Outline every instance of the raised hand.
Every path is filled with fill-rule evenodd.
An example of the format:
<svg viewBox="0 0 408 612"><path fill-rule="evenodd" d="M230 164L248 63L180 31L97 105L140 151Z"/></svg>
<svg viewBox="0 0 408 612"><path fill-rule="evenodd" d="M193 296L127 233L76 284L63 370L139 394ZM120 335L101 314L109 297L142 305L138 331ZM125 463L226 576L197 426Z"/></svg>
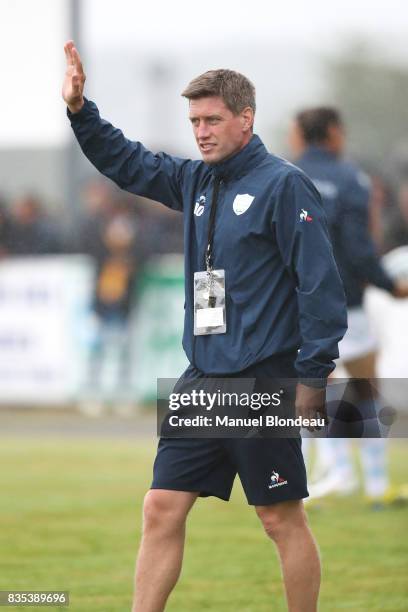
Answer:
<svg viewBox="0 0 408 612"><path fill-rule="evenodd" d="M64 46L64 48L67 64L65 76L62 89L62 96L71 112L75 113L80 111L84 103L83 94L84 85L86 77L84 72L79 54L72 41L68 41Z"/></svg>

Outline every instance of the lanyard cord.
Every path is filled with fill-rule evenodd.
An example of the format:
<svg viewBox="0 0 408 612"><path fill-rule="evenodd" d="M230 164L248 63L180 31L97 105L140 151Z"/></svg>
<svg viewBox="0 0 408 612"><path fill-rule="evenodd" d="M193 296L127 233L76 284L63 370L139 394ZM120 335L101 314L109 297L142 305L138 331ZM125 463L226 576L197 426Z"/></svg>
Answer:
<svg viewBox="0 0 408 612"><path fill-rule="evenodd" d="M215 177L214 182L209 221L208 234L207 247L205 257L205 264L207 270L211 270L213 262L213 243L215 228L215 221L219 190L222 180L220 177Z"/></svg>

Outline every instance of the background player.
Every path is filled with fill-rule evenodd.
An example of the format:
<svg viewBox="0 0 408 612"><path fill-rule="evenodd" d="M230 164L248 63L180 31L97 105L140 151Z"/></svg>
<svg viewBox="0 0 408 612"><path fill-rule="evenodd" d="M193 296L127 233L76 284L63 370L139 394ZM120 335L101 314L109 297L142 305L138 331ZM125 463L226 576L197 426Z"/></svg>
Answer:
<svg viewBox="0 0 408 612"><path fill-rule="evenodd" d="M368 318L363 307L364 288L368 284L384 289L396 297L403 298L408 296L407 282L397 282L391 279L380 264L369 230L370 179L358 166L343 157L345 146L345 131L343 121L339 111L332 107L316 107L303 110L297 114L291 128L289 140L296 164L306 172L321 194L328 221L335 256L344 285L348 309L348 331L339 345L341 363L353 379L353 391L359 415L377 414L382 407L369 381L375 377L376 340L370 329ZM311 499L335 492L346 494L356 489L358 485L352 463L350 442L345 438L317 439L316 475L318 481L310 486ZM360 443L365 492L373 503L388 501L394 497L389 490L389 481L387 472L385 440L376 438L361 438Z"/></svg>

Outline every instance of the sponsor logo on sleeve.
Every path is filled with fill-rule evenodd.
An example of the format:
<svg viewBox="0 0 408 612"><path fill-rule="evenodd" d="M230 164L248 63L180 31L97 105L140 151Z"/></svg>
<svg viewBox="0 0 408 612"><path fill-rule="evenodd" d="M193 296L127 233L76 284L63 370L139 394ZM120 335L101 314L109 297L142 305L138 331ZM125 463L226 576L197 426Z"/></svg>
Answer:
<svg viewBox="0 0 408 612"><path fill-rule="evenodd" d="M308 211L304 209L301 209L300 216L300 222L312 222L313 218L313 217L309 215Z"/></svg>

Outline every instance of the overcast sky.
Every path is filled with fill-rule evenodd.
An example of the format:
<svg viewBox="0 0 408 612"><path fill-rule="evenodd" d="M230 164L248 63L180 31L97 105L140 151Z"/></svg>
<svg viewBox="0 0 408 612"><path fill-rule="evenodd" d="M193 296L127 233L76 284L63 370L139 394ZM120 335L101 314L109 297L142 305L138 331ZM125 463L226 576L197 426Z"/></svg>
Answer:
<svg viewBox="0 0 408 612"><path fill-rule="evenodd" d="M408 4L406 0L288 0L254 0L243 2L236 0L206 0L199 2L188 0L167 1L163 0L146 1L124 0L81 0L91 44L98 45L115 43L126 44L143 44L149 47L160 45L179 46L189 44L204 46L216 44L228 37L241 42L263 39L288 42L292 40L320 50L332 47L346 36L365 35L388 42L388 46L397 52L403 51L408 35Z"/></svg>
<svg viewBox="0 0 408 612"><path fill-rule="evenodd" d="M140 139L151 146L185 155L197 155L185 115L185 101L181 99L179 93L191 78L210 68L226 67L241 71L253 80L257 89L258 107L256 128L266 139L278 125L286 126L287 116L303 105L326 101L323 90L326 80L322 72L322 56L336 54L357 38L367 39L379 54L379 59L404 56L408 66L408 0L252 0L244 2L237 0L205 0L201 2L186 0L155 0L151 1L119 0L80 0L83 17L82 43L89 67L88 91L95 99L106 117L121 127L130 138ZM149 60L168 70L170 82L160 90L151 88L144 74Z"/></svg>
<svg viewBox="0 0 408 612"><path fill-rule="evenodd" d="M293 0L253 0L244 3L230 0L205 0L201 2L182 0L80 0L82 27L82 51L93 56L111 49L132 48L134 54L160 51L160 55L174 51L187 57L199 48L202 62L207 49L211 49L212 58L221 42L232 42L248 60L251 56L251 45L269 43L276 47L282 44L292 46L294 54L302 55L302 47L321 54L331 53L351 37L362 35L384 48L384 54L402 58L408 63L408 0ZM64 64L62 49L63 42L72 36L69 19L68 0L0 0L0 53L3 58L2 73L2 93L0 105L0 146L45 146L63 144L69 133L64 116L60 93Z"/></svg>

